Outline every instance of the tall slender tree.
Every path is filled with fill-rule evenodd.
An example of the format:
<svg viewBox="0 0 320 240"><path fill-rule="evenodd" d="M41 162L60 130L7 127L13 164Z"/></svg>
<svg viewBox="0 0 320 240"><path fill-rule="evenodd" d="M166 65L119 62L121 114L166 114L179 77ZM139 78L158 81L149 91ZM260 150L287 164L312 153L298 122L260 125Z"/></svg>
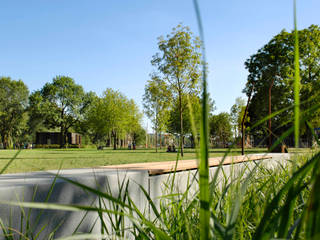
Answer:
<svg viewBox="0 0 320 240"><path fill-rule="evenodd" d="M188 27L178 25L173 31L165 37L159 37L158 46L160 52L154 55L151 63L157 69L157 74L166 84L170 90L175 103L178 105L179 116L180 120L180 142L181 156L183 156L183 141L184 137L183 132L183 113L187 107L184 106L183 99L187 94L199 94L199 80L201 75L200 66L201 61L200 58L200 49L201 43L198 37L195 37Z"/></svg>

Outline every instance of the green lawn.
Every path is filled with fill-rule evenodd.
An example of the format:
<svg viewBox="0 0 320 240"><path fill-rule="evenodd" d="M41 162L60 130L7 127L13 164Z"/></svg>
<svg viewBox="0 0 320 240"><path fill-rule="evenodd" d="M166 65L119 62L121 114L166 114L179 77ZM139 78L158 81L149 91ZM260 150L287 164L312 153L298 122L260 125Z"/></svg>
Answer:
<svg viewBox="0 0 320 240"><path fill-rule="evenodd" d="M104 150L88 149L33 149L29 150L23 150L4 173L24 172L48 170L53 169L58 169L61 163L63 169L74 168L80 168L100 166L119 164L143 162L165 161L176 160L178 154L174 153L166 153L164 149L160 150L157 154L154 149L121 150L116 150L108 149ZM10 160L18 150L0 150L0 171L6 164ZM224 155L227 150L225 149L210 149L210 157L220 156ZM196 159L195 149L185 149L185 154L183 159ZM246 153L266 152L266 148L255 148L246 150ZM241 155L241 149L235 149L230 153L233 155Z"/></svg>

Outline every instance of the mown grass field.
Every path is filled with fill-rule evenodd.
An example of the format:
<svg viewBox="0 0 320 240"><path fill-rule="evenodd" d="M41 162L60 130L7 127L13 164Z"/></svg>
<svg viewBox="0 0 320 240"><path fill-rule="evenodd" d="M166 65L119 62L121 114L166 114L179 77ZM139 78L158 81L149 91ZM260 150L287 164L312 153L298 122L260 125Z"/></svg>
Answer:
<svg viewBox="0 0 320 240"><path fill-rule="evenodd" d="M62 169L91 167L130 163L164 161L173 161L177 159L177 153L168 153L163 149L159 150L156 154L155 149L119 150L105 149L107 150L85 149L32 149L28 150L22 150L18 156L4 173L8 173L38 171L57 169L62 165ZM0 169L2 169L15 154L18 150L0 150ZM227 149L210 149L210 157L222 156L226 153ZM185 149L185 153L183 159L196 159L195 149ZM254 148L252 149L246 149L246 154L253 153L265 152L268 150L264 148ZM241 155L241 149L234 149L228 154L237 155ZM307 151L300 149L296 150L291 148L291 152L298 151Z"/></svg>

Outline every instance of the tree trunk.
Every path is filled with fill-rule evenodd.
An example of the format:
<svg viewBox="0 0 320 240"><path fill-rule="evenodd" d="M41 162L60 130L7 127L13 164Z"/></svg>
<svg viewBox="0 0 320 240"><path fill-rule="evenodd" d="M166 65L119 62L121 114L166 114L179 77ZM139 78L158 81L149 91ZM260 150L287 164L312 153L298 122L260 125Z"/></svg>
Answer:
<svg viewBox="0 0 320 240"><path fill-rule="evenodd" d="M155 148L156 148L156 152L157 152L157 134L158 134L157 130L155 130ZM156 128L157 129L157 128Z"/></svg>
<svg viewBox="0 0 320 240"><path fill-rule="evenodd" d="M64 118L64 107L62 107L61 113L60 113L62 121L61 125L60 126L60 133L61 139L60 144L60 148L64 148L65 146L65 137L66 139L65 132L66 130L63 122Z"/></svg>
<svg viewBox="0 0 320 240"><path fill-rule="evenodd" d="M112 133L114 141L113 142L113 150L116 150L117 148L117 137L115 132L113 131Z"/></svg>
<svg viewBox="0 0 320 240"><path fill-rule="evenodd" d="M60 143L60 148L64 148L66 143L65 139L66 141L65 129L63 125L61 125L60 128L60 138L61 136Z"/></svg>
<svg viewBox="0 0 320 240"><path fill-rule="evenodd" d="M8 144L9 146L8 142L8 138L5 133L4 135L3 133L2 138L3 148L6 149L8 149Z"/></svg>
<svg viewBox="0 0 320 240"><path fill-rule="evenodd" d="M194 148L195 148L195 139L192 133L191 138L191 147Z"/></svg>
<svg viewBox="0 0 320 240"><path fill-rule="evenodd" d="M159 136L159 148L161 149L162 140L161 142L162 139L161 136L161 131L160 129Z"/></svg>
<svg viewBox="0 0 320 240"><path fill-rule="evenodd" d="M179 95L179 105L180 121L180 145L181 153L181 157L183 157L183 120L182 105L182 97L180 92Z"/></svg>
<svg viewBox="0 0 320 240"><path fill-rule="evenodd" d="M156 153L158 149L157 148L157 142L158 128L158 118L157 114L158 116L158 112L156 109L156 113L155 126L155 143Z"/></svg>

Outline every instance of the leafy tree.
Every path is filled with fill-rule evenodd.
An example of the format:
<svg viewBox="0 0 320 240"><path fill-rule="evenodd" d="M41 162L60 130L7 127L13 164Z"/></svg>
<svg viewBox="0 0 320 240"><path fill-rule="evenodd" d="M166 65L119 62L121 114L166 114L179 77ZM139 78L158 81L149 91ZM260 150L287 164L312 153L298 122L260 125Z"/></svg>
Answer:
<svg viewBox="0 0 320 240"><path fill-rule="evenodd" d="M44 123L44 116L43 116L45 112L43 108L42 96L41 95L40 91L34 91L29 97L29 103L28 110L27 110L29 115L28 122L28 132L32 137L32 141L35 142L36 132L49 130L45 124Z"/></svg>
<svg viewBox="0 0 320 240"><path fill-rule="evenodd" d="M98 143L102 141L105 141L110 138L113 138L113 146L116 151L117 148L117 140L123 138L126 134L130 134L134 139L134 135L140 131L140 125L141 115L138 108L133 100L128 100L124 95L119 92L109 88L103 92L102 97L96 97L93 102L85 117L85 125L87 125L95 143Z"/></svg>
<svg viewBox="0 0 320 240"><path fill-rule="evenodd" d="M29 92L27 86L20 80L13 80L9 77L0 77L0 132L2 144L5 149L9 147L14 139L21 136L24 130L26 121L26 109L28 102L28 98Z"/></svg>
<svg viewBox="0 0 320 240"><path fill-rule="evenodd" d="M301 100L302 104L301 108L304 110L310 109L315 105L319 104L320 100L320 27L316 25L311 25L309 28L299 31L299 35L300 63L301 67L300 71L301 79ZM314 111L308 113L304 112L305 116L313 127L320 127L320 107ZM301 134L310 139L312 138L312 133L305 124L301 126Z"/></svg>
<svg viewBox="0 0 320 240"><path fill-rule="evenodd" d="M133 140L136 144L137 145L145 145L146 137L146 131L141 125L140 123L138 127L137 125L137 129L136 127L132 134L132 138Z"/></svg>
<svg viewBox="0 0 320 240"><path fill-rule="evenodd" d="M145 92L143 98L144 113L151 119L154 127L155 133L156 151L157 153L157 143L158 143L157 139L158 133L164 130L168 120L170 103L171 103L171 93L168 88L165 82L157 76L153 75L151 81L150 79L145 87ZM160 138L161 140L161 135ZM160 146L161 148L161 143Z"/></svg>
<svg viewBox="0 0 320 240"><path fill-rule="evenodd" d="M76 125L76 123L82 120L82 115L89 105L91 101L91 94L86 94L81 86L76 84L72 78L65 76L58 76L53 79L52 83L46 83L40 91L35 91L30 97L30 109L32 116L34 113L34 119L39 119L39 124L44 124L48 128L59 128L61 136L61 147L65 146L67 142L67 133L70 128Z"/></svg>
<svg viewBox="0 0 320 240"><path fill-rule="evenodd" d="M183 156L183 139L184 129L183 120L184 112L187 108L183 99L187 95L199 95L199 80L201 75L200 66L200 47L201 43L199 38L194 37L192 32L188 28L181 25L178 25L171 33L166 36L166 38L162 37L159 38L158 45L160 52L153 56L151 63L157 70L157 74L166 84L170 90L173 98L173 104L177 103L180 123L180 138L181 156Z"/></svg>
<svg viewBox="0 0 320 240"><path fill-rule="evenodd" d="M209 126L211 138L216 142L216 146L221 144L225 147L226 147L232 136L232 128L230 116L227 112L223 112L217 115L212 115L209 120Z"/></svg>
<svg viewBox="0 0 320 240"><path fill-rule="evenodd" d="M245 101L242 97L238 97L235 101L235 104L231 107L230 112L231 123L232 123L235 138L239 137L239 135L241 127L241 122L244 112L245 105Z"/></svg>
<svg viewBox="0 0 320 240"><path fill-rule="evenodd" d="M294 53L294 36L293 32L289 33L283 30L282 32L274 37L264 46L248 59L245 64L249 72L248 79L244 92L249 96L252 89L252 99L248 111L248 115L252 124L253 124L270 114L293 105L293 95ZM312 24L309 28L299 31L300 66L301 80L302 85L301 90L302 109L308 109L319 102L319 79L320 73L319 69L320 49L320 31L319 27ZM289 108L273 118L271 127L271 118L266 125L261 125L250 132L262 140L266 134L269 134L269 146L273 141L270 136L279 136L290 127L293 117L293 109ZM319 109L308 113L308 119L318 119L319 113ZM319 123L313 122L314 127Z"/></svg>
<svg viewBox="0 0 320 240"><path fill-rule="evenodd" d="M125 123L124 132L126 135L130 135L134 143L137 144L139 140L141 143L141 139L144 134L145 137L145 132L141 125L142 114L140 112L138 107L134 101L135 100L129 99L131 100L126 100L126 110L124 118Z"/></svg>
<svg viewBox="0 0 320 240"><path fill-rule="evenodd" d="M194 134L199 136L200 131L201 109L201 101L199 96L193 95L189 95L188 98L186 97L183 98L183 106L187 107L183 112L183 123L184 129L183 135L189 135L193 146L194 146L194 139L198 136L194 136ZM167 128L170 133L177 134L180 132L180 121L178 108L178 104L174 104L172 108L169 112L169 116L167 124ZM215 110L214 101L209 97L208 104L209 116ZM191 109L188 107L190 102ZM194 124L195 129L192 129L193 125ZM189 111L192 110L192 113ZM195 132L192 131L195 130Z"/></svg>

